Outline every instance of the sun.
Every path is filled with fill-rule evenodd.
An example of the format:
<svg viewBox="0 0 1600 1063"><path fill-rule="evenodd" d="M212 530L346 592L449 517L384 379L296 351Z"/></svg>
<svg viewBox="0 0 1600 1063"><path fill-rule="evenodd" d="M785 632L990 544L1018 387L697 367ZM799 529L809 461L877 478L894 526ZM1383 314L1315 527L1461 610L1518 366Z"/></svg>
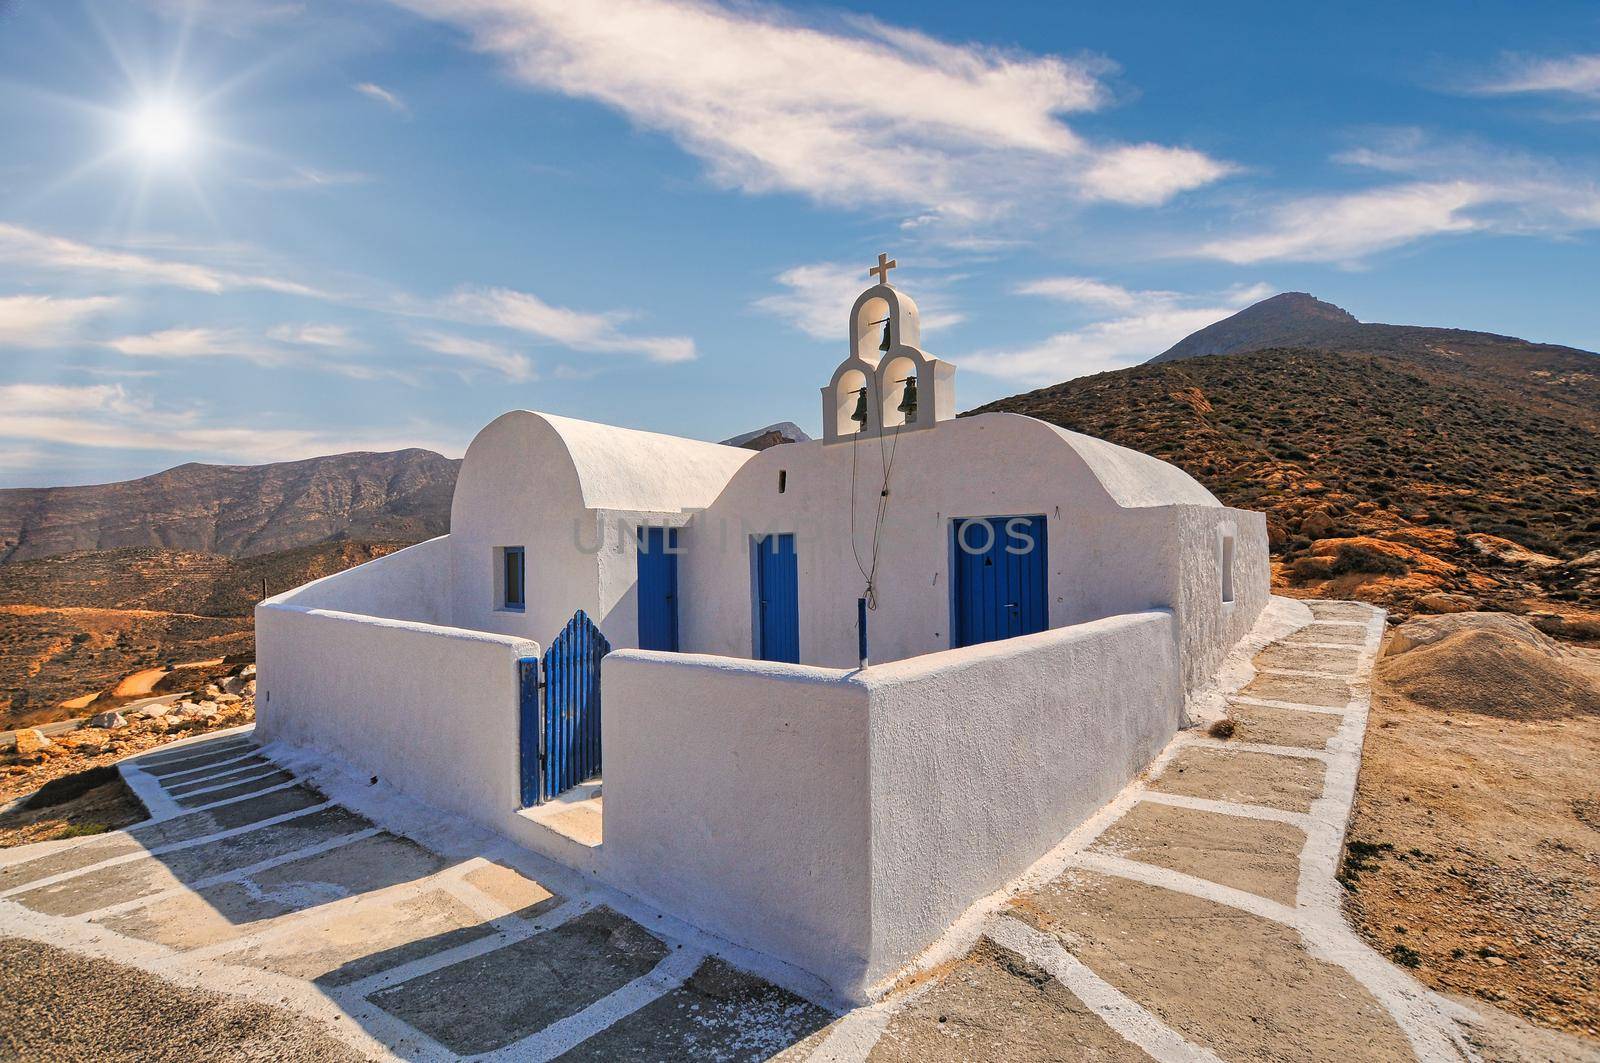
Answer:
<svg viewBox="0 0 1600 1063"><path fill-rule="evenodd" d="M170 101L148 101L126 115L126 136L129 147L152 161L167 162L180 160L192 153L198 141L198 132L192 113L181 105Z"/></svg>

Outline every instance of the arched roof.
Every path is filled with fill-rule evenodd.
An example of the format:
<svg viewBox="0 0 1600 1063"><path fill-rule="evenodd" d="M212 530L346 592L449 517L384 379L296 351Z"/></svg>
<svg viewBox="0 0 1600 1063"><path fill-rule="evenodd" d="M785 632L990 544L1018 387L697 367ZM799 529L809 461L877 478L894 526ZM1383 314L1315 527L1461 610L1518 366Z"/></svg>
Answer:
<svg viewBox="0 0 1600 1063"><path fill-rule="evenodd" d="M1180 468L1153 456L1020 414L992 413L978 416L1017 418L1035 423L1063 440L1085 464L1111 498L1122 508L1142 508L1181 504L1220 507L1221 503L1201 484Z"/></svg>
<svg viewBox="0 0 1600 1063"><path fill-rule="evenodd" d="M500 453L499 448L477 446L509 431L521 439L527 450L519 458L535 462L562 462L572 470L585 508L651 512L677 511L708 506L735 472L754 455L753 451L673 436L618 427L521 409L503 415L479 432L465 458L470 466L475 453Z"/></svg>

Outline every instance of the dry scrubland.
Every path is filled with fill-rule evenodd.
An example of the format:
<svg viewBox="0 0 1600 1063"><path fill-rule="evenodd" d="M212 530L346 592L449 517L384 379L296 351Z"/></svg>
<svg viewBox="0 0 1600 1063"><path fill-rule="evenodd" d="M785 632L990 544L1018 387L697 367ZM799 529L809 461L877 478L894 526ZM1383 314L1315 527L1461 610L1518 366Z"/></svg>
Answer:
<svg viewBox="0 0 1600 1063"><path fill-rule="evenodd" d="M1498 614L1464 614L1413 621L1391 631L1378 669L1355 814L1342 873L1350 919L1374 946L1436 988L1486 999L1541 1026L1600 1038L1600 775L1600 652L1565 648L1516 618Z"/></svg>

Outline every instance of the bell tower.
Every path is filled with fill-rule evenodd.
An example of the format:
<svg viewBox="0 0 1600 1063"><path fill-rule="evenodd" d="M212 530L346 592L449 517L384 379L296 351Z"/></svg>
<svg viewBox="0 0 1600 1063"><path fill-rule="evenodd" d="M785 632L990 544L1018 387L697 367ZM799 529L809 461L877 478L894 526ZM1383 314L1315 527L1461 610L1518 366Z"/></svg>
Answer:
<svg viewBox="0 0 1600 1063"><path fill-rule="evenodd" d="M888 273L898 265L882 253L868 273L879 280L855 300L849 318L849 355L835 370L828 386L822 389L824 443L845 442L856 436L875 437L884 433L925 429L954 417L954 366L920 350L920 321L916 302L889 284Z"/></svg>

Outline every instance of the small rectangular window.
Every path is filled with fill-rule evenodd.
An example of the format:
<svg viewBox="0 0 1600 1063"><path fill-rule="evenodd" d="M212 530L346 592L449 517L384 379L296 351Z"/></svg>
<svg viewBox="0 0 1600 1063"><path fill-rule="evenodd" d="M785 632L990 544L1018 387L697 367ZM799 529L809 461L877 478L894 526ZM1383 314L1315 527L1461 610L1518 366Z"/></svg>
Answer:
<svg viewBox="0 0 1600 1063"><path fill-rule="evenodd" d="M1235 601L1234 584L1234 569L1235 537L1231 533L1223 536L1221 556L1221 598L1223 603L1231 603Z"/></svg>
<svg viewBox="0 0 1600 1063"><path fill-rule="evenodd" d="M511 610L525 610L525 556L523 547L505 547L502 552L503 556L502 575L502 607Z"/></svg>
<svg viewBox="0 0 1600 1063"><path fill-rule="evenodd" d="M778 483L778 493L784 493L786 490L786 470L779 470Z"/></svg>

